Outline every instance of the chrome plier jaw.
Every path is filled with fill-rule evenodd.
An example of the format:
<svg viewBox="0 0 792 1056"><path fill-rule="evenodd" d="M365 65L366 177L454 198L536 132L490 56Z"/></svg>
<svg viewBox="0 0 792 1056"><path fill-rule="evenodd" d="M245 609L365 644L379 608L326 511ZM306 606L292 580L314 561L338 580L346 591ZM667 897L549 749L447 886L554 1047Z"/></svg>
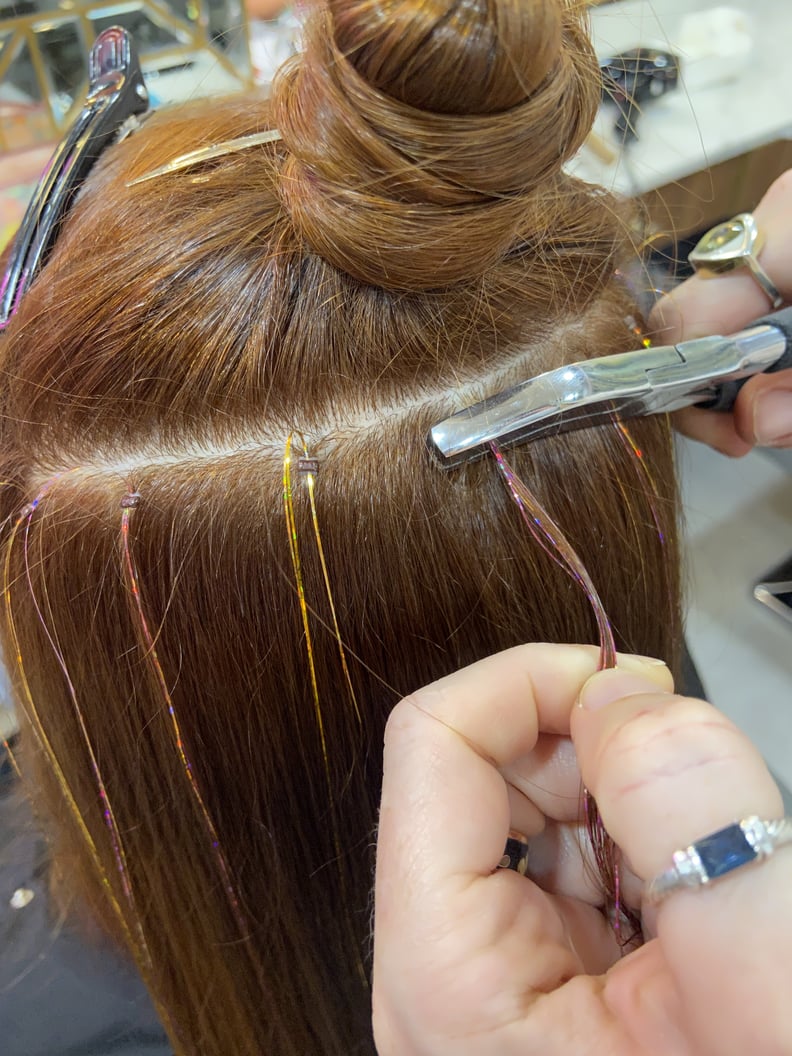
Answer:
<svg viewBox="0 0 792 1056"><path fill-rule="evenodd" d="M792 366L792 309L788 308L757 322L753 327L728 337L716 336L577 362L537 376L464 409L432 427L429 437L429 447L442 466L449 468L487 455L493 440L502 445L533 441L576 429L592 427L615 420L669 412L695 403L721 410L730 409L742 384L753 374Z"/></svg>
<svg viewBox="0 0 792 1056"><path fill-rule="evenodd" d="M42 267L57 237L60 225L71 205L74 197L100 155L130 118L142 114L148 109L149 101L138 58L131 37L121 27L109 27L96 38L89 55L89 89L83 108L63 140L56 149L31 199L11 249L8 268L0 285L0 332L16 312L21 299Z"/></svg>

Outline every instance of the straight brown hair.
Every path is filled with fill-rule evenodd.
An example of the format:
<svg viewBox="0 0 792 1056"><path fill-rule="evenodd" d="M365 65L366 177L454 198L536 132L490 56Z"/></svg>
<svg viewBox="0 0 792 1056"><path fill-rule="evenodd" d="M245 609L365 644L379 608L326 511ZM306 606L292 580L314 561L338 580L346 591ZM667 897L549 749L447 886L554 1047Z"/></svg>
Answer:
<svg viewBox="0 0 792 1056"><path fill-rule="evenodd" d="M623 205L561 170L589 130L599 95L598 68L573 0L328 0L309 15L304 52L281 72L271 100L236 98L157 114L105 156L74 207L51 259L3 339L2 506L7 625L3 642L26 727L22 764L50 832L58 891L87 908L134 957L180 1056L342 1056L373 1052L368 991L370 895L384 723L398 697L484 655L527 640L596 641L596 624L583 593L531 539L491 460L444 473L431 458L424 439L433 422L509 383L565 362L636 347L625 317L635 310L616 269L635 257ZM520 446L510 454L515 469L567 533L602 596L621 648L674 661L680 637L675 483L668 423L654 418L630 426L648 473L612 426ZM280 128L283 140L137 185L129 181L190 149L269 128Z"/></svg>

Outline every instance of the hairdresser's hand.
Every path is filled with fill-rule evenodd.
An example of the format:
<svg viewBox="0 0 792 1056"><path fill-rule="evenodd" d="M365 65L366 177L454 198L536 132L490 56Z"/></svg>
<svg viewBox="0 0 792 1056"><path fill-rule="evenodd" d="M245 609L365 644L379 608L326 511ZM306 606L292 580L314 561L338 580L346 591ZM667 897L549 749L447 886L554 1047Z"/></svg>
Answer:
<svg viewBox="0 0 792 1056"><path fill-rule="evenodd" d="M725 878L704 892L674 892L644 922L656 937L620 959L578 855L572 830L579 813L576 770L565 747L570 731L583 779L595 795L608 828L630 862L625 900L639 905L637 878L648 879L668 867L674 850L748 815L782 816L781 796L754 747L725 718L703 702L673 696L667 668L632 657L620 658L620 670L595 674L596 650L573 646L528 645L488 659L408 697L396 707L387 730L376 883L374 966L374 1027L379 1056L743 1056L792 1053L792 883L792 847L780 848L769 860ZM510 826L531 837L530 872L539 872L542 886L513 872L496 869Z"/></svg>
<svg viewBox="0 0 792 1056"><path fill-rule="evenodd" d="M676 425L682 433L733 456L745 455L754 445L792 447L792 369L773 374L761 374L749 380L742 389L732 413L709 412L701 409L688 408L676 414ZM670 343L718 333L726 334L739 330L772 310L767 297L745 268L712 279L694 276L657 304L649 320L657 341ZM792 303L792 169L775 181L753 213L766 242L759 256L762 265L783 296L786 304Z"/></svg>

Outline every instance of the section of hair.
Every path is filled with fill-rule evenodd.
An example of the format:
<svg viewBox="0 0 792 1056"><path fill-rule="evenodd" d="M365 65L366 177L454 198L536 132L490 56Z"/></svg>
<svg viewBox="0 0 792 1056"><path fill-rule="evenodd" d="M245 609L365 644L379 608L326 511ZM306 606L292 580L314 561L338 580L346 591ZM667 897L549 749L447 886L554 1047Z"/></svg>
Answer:
<svg viewBox="0 0 792 1056"><path fill-rule="evenodd" d="M366 979L373 849L384 724L397 697L489 653L528 640L597 641L596 623L581 591L530 537L493 464L485 462L442 473L427 453L431 424L515 377L636 344L623 319L631 307L612 270L632 252L622 210L613 199L562 175L561 159L585 133L591 58L568 4L507 1L461 4L372 2L318 8L307 51L283 76L273 106L285 140L129 188L127 181L197 146L262 130L274 122L266 103L242 98L156 115L106 157L79 199L46 268L3 338L0 514L14 522L48 476L67 468L31 517L27 564L18 538L8 553L9 600L32 699L87 833L77 823L47 756L29 737L26 761L52 825L61 875L95 908L127 904L90 761L95 754L124 848L127 877L151 964L140 964L180 1056L341 1056L373 1052ZM674 477L668 424L657 418L630 427L657 484L650 490L617 430L607 427L517 448L509 462L568 536L600 594L620 648L674 660L679 637ZM127 530L142 607L186 751L176 750L172 717L124 571L120 503L133 490L141 495ZM314 504L299 474L291 480L291 528L284 510L283 456L289 435L302 435L316 460ZM212 823L234 890L228 899L201 803ZM302 605L289 543L290 529L299 541ZM309 677L304 618L307 611L317 690ZM183 758L189 761L201 801L192 792ZM76 698L91 745L75 723ZM351 704L345 663L363 722ZM552 122L541 107L557 99Z"/></svg>

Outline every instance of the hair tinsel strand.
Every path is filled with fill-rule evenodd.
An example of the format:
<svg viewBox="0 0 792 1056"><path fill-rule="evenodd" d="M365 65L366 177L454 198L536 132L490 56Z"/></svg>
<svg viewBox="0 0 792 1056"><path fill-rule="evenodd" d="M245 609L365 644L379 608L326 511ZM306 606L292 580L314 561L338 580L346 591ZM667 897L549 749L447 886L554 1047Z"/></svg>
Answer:
<svg viewBox="0 0 792 1056"><path fill-rule="evenodd" d="M131 514L137 507L138 494L132 491L126 499L135 499L133 503L122 504L121 525L122 564L146 648L146 657L154 674L164 700L175 745L194 800L208 834L214 858L231 908L242 938L247 938L249 929L242 913L240 903L232 882L229 867L215 827L199 787L183 740L181 728L143 606L137 569L133 558L130 540L130 526Z"/></svg>

